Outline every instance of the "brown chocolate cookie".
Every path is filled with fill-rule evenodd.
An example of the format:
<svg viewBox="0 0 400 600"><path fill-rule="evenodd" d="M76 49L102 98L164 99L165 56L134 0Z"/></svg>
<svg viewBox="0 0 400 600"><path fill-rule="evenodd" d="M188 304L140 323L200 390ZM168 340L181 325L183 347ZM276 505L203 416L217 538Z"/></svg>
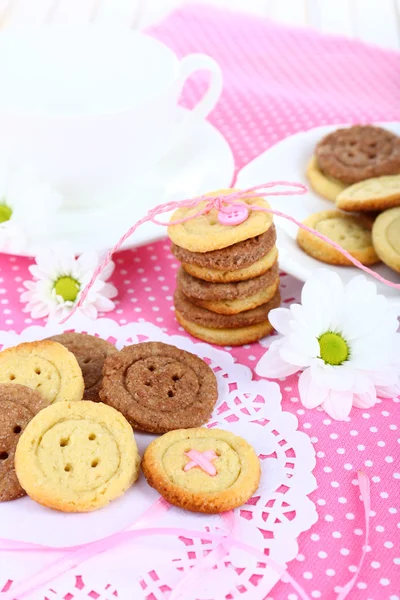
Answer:
<svg viewBox="0 0 400 600"><path fill-rule="evenodd" d="M37 392L27 387L17 384L0 384L0 502L12 500L22 497L25 493L19 483L15 472L14 459L17 444L21 433L26 426L37 413L48 405L48 402Z"/></svg>
<svg viewBox="0 0 400 600"><path fill-rule="evenodd" d="M199 306L194 305L182 292L179 288L175 290L174 300L175 308L186 320L206 327L218 329L233 329L257 324L267 320L269 311L280 306L280 294L279 289L270 301L256 308L239 313L227 315L225 314L218 314Z"/></svg>
<svg viewBox="0 0 400 600"><path fill-rule="evenodd" d="M400 174L400 138L392 133L381 128L368 125L364 126L358 125L349 128L339 129L323 138L316 147L316 156L319 168L325 175L337 179L346 184L351 184L371 178L386 175Z"/></svg>
<svg viewBox="0 0 400 600"><path fill-rule="evenodd" d="M202 267L218 270L226 270L230 271L239 269L250 266L268 253L274 247L276 240L276 233L275 226L272 224L266 232L252 238L247 239L222 249L202 253L192 252L171 243L171 248L172 252L177 259L183 263L196 265Z"/></svg>
<svg viewBox="0 0 400 600"><path fill-rule="evenodd" d="M175 429L197 427L205 423L211 414L218 397L217 384L214 372L202 359L190 353L160 342L145 342L125 347L121 352L106 359L103 370L103 379L100 391L100 400L121 412L134 428L153 433L164 433Z"/></svg>
<svg viewBox="0 0 400 600"><path fill-rule="evenodd" d="M99 390L102 378L102 369L106 357L119 352L112 344L100 338L88 334L71 332L53 336L50 339L59 343L66 347L75 356L82 371L85 386L83 400L99 401Z"/></svg>
<svg viewBox="0 0 400 600"><path fill-rule="evenodd" d="M249 280L229 283L216 283L204 281L190 275L182 268L178 271L177 278L177 284L186 296L195 300L226 300L241 299L253 295L271 285L278 277L278 265L276 262L267 272L259 276Z"/></svg>

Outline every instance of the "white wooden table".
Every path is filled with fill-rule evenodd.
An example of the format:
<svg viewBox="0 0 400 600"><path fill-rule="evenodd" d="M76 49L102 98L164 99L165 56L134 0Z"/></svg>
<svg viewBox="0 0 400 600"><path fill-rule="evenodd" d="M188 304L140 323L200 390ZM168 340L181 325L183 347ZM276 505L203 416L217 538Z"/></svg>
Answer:
<svg viewBox="0 0 400 600"><path fill-rule="evenodd" d="M262 18L270 18L290 25L312 27L323 32L340 34L360 39L387 48L400 50L400 0L204 0L202 3L254 14ZM136 28L143 28L159 20L176 8L193 3L193 0L0 0L0 27L11 27L16 24L22 24L45 22L83 22L87 21L124 23Z"/></svg>

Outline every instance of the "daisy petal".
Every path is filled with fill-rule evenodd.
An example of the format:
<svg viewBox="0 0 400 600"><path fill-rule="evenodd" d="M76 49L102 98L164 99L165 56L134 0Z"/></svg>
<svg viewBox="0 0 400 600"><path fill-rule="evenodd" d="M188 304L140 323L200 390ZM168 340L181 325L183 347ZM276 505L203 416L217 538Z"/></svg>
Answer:
<svg viewBox="0 0 400 600"><path fill-rule="evenodd" d="M288 335L292 332L289 323L291 316L291 310L284 308L277 308L269 311L268 319L276 331L283 335Z"/></svg>
<svg viewBox="0 0 400 600"><path fill-rule="evenodd" d="M329 394L329 388L324 388L316 384L311 375L311 369L309 368L300 374L298 385L299 393L302 404L308 409L314 408L322 404Z"/></svg>
<svg viewBox="0 0 400 600"><path fill-rule="evenodd" d="M281 358L280 351L282 340L277 340L271 344L269 349L261 358L255 367L255 371L259 376L272 379L286 377L295 373L299 370L298 366L288 363Z"/></svg>
<svg viewBox="0 0 400 600"><path fill-rule="evenodd" d="M352 407L353 397L353 391L344 391L340 392L338 391L330 390L330 391L327 397L323 402L322 406L329 416L334 419L344 421L349 415Z"/></svg>
<svg viewBox="0 0 400 600"><path fill-rule="evenodd" d="M371 389L367 392L356 394L354 394L353 399L353 406L360 408L370 408L376 404L377 397L375 388L372 385Z"/></svg>

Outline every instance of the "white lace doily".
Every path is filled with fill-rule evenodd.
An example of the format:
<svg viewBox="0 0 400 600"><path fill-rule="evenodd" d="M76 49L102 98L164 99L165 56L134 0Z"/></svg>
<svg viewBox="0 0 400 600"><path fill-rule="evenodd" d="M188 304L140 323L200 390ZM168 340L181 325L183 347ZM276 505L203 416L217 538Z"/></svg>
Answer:
<svg viewBox="0 0 400 600"><path fill-rule="evenodd" d="M219 388L219 401L207 426L227 429L243 437L252 444L261 460L262 475L259 489L246 505L236 510L237 522L236 538L267 554L280 565L287 565L298 553L297 536L308 529L318 520L315 506L308 496L317 486L312 471L315 465L315 453L309 437L298 429L295 415L282 411L279 385L265 380L254 381L249 367L236 363L228 352L179 335L169 336L153 324L143 322L121 325L110 319L88 320L71 318L67 329L96 335L114 342L119 349L127 344L150 340L168 343L196 354L205 360L215 372ZM217 543L182 537L155 536L129 542L85 562L30 596L34 600L43 600L44 596L51 600L105 599L126 598L161 600L175 596L171 592L199 561L206 566L194 570L190 587L192 596L185 592L184 600L231 599L255 600L264 598L280 577L273 569L258 566L258 560L246 552L233 548L223 560L207 556ZM94 540L128 527L160 497L142 478L121 498L102 510L86 514L64 514L41 507L28 498L0 504L0 537L58 546L74 545ZM41 554L0 552L0 590L13 581L17 582L60 556L60 552ZM200 531L220 532L225 530L224 522L219 515L197 515L172 507L153 524L158 527L177 527ZM30 326L20 333L0 331L0 340L4 348L26 341L42 339L63 331L62 325L49 323L44 326ZM135 434L141 454L154 436L145 434Z"/></svg>

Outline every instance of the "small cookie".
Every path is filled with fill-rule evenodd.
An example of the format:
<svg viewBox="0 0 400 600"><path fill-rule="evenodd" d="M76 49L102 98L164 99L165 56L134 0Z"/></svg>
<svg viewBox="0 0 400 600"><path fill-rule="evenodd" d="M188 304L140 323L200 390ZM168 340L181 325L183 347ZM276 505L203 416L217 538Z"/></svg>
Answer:
<svg viewBox="0 0 400 600"><path fill-rule="evenodd" d="M100 400L98 394L102 378L102 370L104 362L107 356L114 354L118 352L114 345L100 338L87 334L71 332L53 336L49 339L54 341L60 343L73 353L82 371L85 387L83 399L97 402Z"/></svg>
<svg viewBox="0 0 400 600"><path fill-rule="evenodd" d="M338 195L336 202L336 206L340 209L347 211L382 211L393 207L400 206L400 175L384 176L370 179L354 184Z"/></svg>
<svg viewBox="0 0 400 600"><path fill-rule="evenodd" d="M366 179L388 175L395 175L400 173L400 138L387 130L369 125L359 125L337 130L329 134L320 141L316 148L316 156L319 169L326 175L349 185Z"/></svg>
<svg viewBox="0 0 400 600"><path fill-rule="evenodd" d="M198 266L193 264L183 263L182 266L186 272L196 278L211 282L220 283L225 283L243 281L260 276L271 268L276 262L278 258L278 251L275 246L269 253L251 265L243 268L230 271L216 270Z"/></svg>
<svg viewBox="0 0 400 600"><path fill-rule="evenodd" d="M250 210L248 218L238 225L231 225L221 224L218 219L218 211L213 208L210 212L179 224L168 226L168 235L174 244L192 252L208 252L224 248L266 232L272 224L272 214ZM171 222L180 220L192 215L196 215L205 206L204 202L192 208L183 207L176 210L171 217ZM254 205L270 209L269 203L262 198L256 196L245 200L237 200L237 204L241 204L249 206ZM235 190L221 190L208 194L211 197L226 194Z"/></svg>
<svg viewBox="0 0 400 600"><path fill-rule="evenodd" d="M387 265L396 271L400 273L400 207L396 207L381 213L374 222L372 230L372 239L374 247L380 259Z"/></svg>
<svg viewBox="0 0 400 600"><path fill-rule="evenodd" d="M0 352L0 383L11 383L24 385L39 392L44 399L49 403L61 401L75 401L82 400L84 383L81 370L75 356L62 345L56 342L48 340L23 343L15 347L9 348Z"/></svg>
<svg viewBox="0 0 400 600"><path fill-rule="evenodd" d="M280 306L280 292L278 290L270 301L256 308L236 314L218 314L214 312L193 304L179 289L175 289L174 300L175 310L188 321L206 327L216 329L234 329L258 324L264 322L268 319L269 311Z"/></svg>
<svg viewBox="0 0 400 600"><path fill-rule="evenodd" d="M31 498L42 505L65 512L88 512L102 507L120 496L132 485L139 475L140 459L131 426L119 412L105 404L89 402L59 402L48 407L34 417L20 437L15 454L15 468L20 484Z"/></svg>
<svg viewBox="0 0 400 600"><path fill-rule="evenodd" d="M143 472L149 485L154 488L170 503L189 511L213 514L228 511L243 505L254 493L258 487L261 473L259 460L253 448L244 439L224 430L216 429L197 428L176 431L168 433L151 442L144 454L142 465Z"/></svg>
<svg viewBox="0 0 400 600"><path fill-rule="evenodd" d="M329 177L320 170L315 154L310 160L307 166L306 175L313 190L322 197L334 202L339 194L346 189L347 185L336 179Z"/></svg>
<svg viewBox="0 0 400 600"><path fill-rule="evenodd" d="M213 371L202 359L188 352L160 342L145 342L125 347L116 355L111 356L106 359L103 370L103 380L99 395L102 401L120 411L135 429L153 433L162 433L176 429L201 425L209 419L218 397L217 382Z"/></svg>
<svg viewBox="0 0 400 600"><path fill-rule="evenodd" d="M312 215L303 221L304 224L322 234L338 244L364 265L372 265L380 261L373 247L371 232L372 225L369 218L358 215L350 215L332 210L334 211L323 211ZM351 262L338 251L311 233L299 228L297 236L297 243L307 254L320 261L330 264L353 266Z"/></svg>
<svg viewBox="0 0 400 600"><path fill-rule="evenodd" d="M14 459L16 447L21 433L34 416L48 404L39 393L25 386L8 384L0 384L0 502L13 500L22 497L25 493L18 481L15 471Z"/></svg>
<svg viewBox="0 0 400 600"><path fill-rule="evenodd" d="M276 262L267 272L259 276L245 281L228 283L216 283L204 281L196 278L188 274L183 268L179 269L177 276L177 284L183 292L191 301L200 300L233 300L246 298L268 287L279 279L279 274L278 265Z"/></svg>
<svg viewBox="0 0 400 600"><path fill-rule="evenodd" d="M252 325L235 328L218 328L206 327L197 323L192 322L188 320L176 309L175 315L178 322L186 331L194 337L208 343L220 346L241 346L245 344L249 344L257 341L269 335L273 332L273 328L268 320Z"/></svg>
<svg viewBox="0 0 400 600"><path fill-rule="evenodd" d="M247 297L228 300L215 300L189 299L192 303L218 314L225 315L235 315L242 312L251 310L269 302L274 296L278 290L280 281L278 277L273 283L259 291Z"/></svg>
<svg viewBox="0 0 400 600"><path fill-rule="evenodd" d="M276 230L273 223L266 232L254 237L245 240L221 249L203 253L190 251L171 243L171 250L175 257L182 263L193 265L207 269L227 271L242 269L249 267L261 259L273 249L276 242Z"/></svg>

